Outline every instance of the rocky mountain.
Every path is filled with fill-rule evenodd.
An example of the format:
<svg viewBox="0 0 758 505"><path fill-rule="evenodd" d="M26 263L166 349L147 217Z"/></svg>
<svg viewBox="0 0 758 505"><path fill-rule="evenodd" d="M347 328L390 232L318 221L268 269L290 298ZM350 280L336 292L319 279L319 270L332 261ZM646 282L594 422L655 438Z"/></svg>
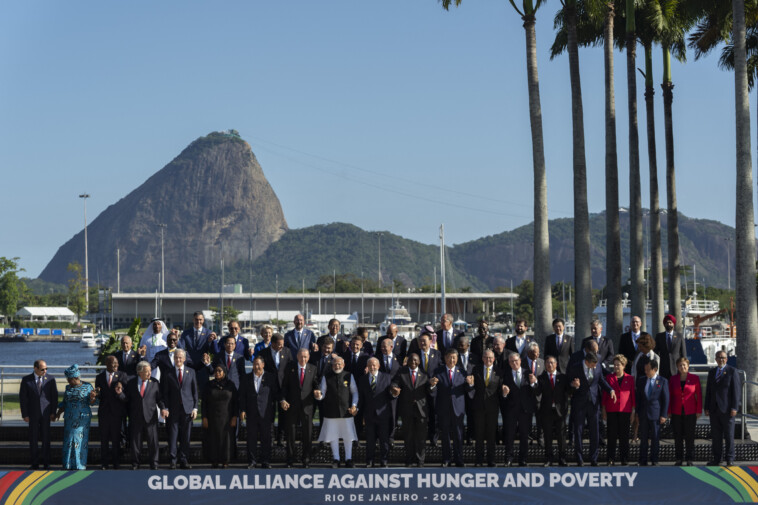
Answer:
<svg viewBox="0 0 758 505"><path fill-rule="evenodd" d="M208 270L219 264L221 257L221 238L224 245L223 258L231 262L248 257L251 246L253 259L262 254L287 231L288 227L279 201L248 144L232 130L224 133L215 132L194 141L173 160L124 198L109 207L88 225L89 262L90 284L96 280L96 271L102 283L115 286L117 265L116 249L120 250L121 285L156 288L161 267L161 224L166 224L164 231L164 248L166 279L176 279L198 270ZM61 247L40 275L42 280L64 284L68 278L67 265L75 260L84 266L83 229Z"/></svg>

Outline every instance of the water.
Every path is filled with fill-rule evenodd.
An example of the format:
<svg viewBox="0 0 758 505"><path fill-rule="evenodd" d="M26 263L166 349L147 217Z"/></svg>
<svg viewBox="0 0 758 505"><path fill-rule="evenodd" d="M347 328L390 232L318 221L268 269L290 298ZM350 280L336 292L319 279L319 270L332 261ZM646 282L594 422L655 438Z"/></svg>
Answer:
<svg viewBox="0 0 758 505"><path fill-rule="evenodd" d="M32 369L34 361L38 359L44 359L49 367L59 365L67 367L75 363L81 366L89 364L93 366L98 358L92 354L95 349L81 347L80 342L0 342L0 365L28 365L30 373Z"/></svg>

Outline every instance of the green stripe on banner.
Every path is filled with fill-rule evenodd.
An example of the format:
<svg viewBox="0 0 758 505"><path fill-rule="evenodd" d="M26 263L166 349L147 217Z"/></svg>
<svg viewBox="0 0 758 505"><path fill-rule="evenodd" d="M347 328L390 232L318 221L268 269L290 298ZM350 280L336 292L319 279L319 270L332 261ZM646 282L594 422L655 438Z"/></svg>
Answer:
<svg viewBox="0 0 758 505"><path fill-rule="evenodd" d="M41 480L35 483L33 489L29 492L24 500L21 505L31 505L35 497L48 486L60 478L66 475L67 472L63 471L54 471L48 475Z"/></svg>
<svg viewBox="0 0 758 505"><path fill-rule="evenodd" d="M58 492L63 490L81 481L94 472L92 471L76 471L71 475L58 481L45 489L30 505L40 505L46 501L50 497Z"/></svg>
<svg viewBox="0 0 758 505"><path fill-rule="evenodd" d="M729 484L720 479L716 476L698 468L692 467L683 467L682 470L701 481L714 487L724 492L735 502L742 502L744 501L738 492L732 488Z"/></svg>
<svg viewBox="0 0 758 505"><path fill-rule="evenodd" d="M740 493L741 497L741 501L746 502L752 503L752 498L741 481L735 478L734 475L729 472L723 467L718 467L712 468L712 471L728 482Z"/></svg>

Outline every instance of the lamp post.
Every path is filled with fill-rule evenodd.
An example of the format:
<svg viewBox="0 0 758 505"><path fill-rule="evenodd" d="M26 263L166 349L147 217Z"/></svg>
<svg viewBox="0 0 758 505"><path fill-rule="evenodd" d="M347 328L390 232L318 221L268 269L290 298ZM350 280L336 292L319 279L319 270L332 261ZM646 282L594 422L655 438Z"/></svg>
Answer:
<svg viewBox="0 0 758 505"><path fill-rule="evenodd" d="M164 250L164 231L167 226L165 223L159 223L158 225L161 230L161 293L164 294L165 292L165 273Z"/></svg>
<svg viewBox="0 0 758 505"><path fill-rule="evenodd" d="M87 231L86 199L90 197L90 194L84 193L79 195L79 198L82 198L84 203L84 234L85 256L85 297L86 311L89 312L89 300L88 277L88 254Z"/></svg>
<svg viewBox="0 0 758 505"><path fill-rule="evenodd" d="M731 290L731 285L730 281L731 277L730 262L730 243L732 239L728 237L725 237L724 240L726 244L727 250L727 266L728 286L728 290Z"/></svg>
<svg viewBox="0 0 758 505"><path fill-rule="evenodd" d="M382 286L381 262L381 238L383 234L379 232L378 237L378 283L380 289Z"/></svg>

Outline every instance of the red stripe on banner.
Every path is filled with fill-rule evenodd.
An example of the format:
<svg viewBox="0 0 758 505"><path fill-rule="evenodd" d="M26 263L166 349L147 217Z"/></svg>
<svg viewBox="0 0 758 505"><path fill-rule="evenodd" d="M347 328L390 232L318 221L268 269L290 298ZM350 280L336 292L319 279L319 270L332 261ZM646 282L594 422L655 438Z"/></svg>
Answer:
<svg viewBox="0 0 758 505"><path fill-rule="evenodd" d="M757 475L758 475L758 466L749 466L748 468L754 473Z"/></svg>
<svg viewBox="0 0 758 505"><path fill-rule="evenodd" d="M14 482L20 478L25 472L21 471L11 471L1 478L0 479L0 501L2 500L3 496L8 490Z"/></svg>

